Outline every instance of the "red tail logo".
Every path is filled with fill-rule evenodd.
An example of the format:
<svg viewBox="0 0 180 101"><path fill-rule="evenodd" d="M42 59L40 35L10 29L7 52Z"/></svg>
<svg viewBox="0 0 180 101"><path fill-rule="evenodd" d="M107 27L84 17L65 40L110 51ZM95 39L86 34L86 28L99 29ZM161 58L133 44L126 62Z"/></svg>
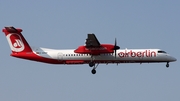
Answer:
<svg viewBox="0 0 180 101"><path fill-rule="evenodd" d="M11 50L16 52L20 52L24 50L25 48L23 42L21 38L18 34L14 33L10 33L6 36L10 46Z"/></svg>

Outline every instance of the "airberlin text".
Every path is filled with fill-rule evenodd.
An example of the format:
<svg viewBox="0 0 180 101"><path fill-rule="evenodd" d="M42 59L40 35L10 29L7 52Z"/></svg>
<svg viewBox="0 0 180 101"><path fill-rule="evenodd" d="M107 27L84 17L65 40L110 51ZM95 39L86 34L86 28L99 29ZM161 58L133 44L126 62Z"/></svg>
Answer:
<svg viewBox="0 0 180 101"><path fill-rule="evenodd" d="M157 52L148 50L140 51L126 50L124 52L120 52L119 51L118 56L122 58L125 57L156 57L156 53Z"/></svg>

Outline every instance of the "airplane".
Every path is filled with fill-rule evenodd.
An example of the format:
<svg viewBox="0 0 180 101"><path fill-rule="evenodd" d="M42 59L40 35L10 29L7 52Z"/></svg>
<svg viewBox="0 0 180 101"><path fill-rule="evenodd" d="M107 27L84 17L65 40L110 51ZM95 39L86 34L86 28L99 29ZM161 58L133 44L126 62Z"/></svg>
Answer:
<svg viewBox="0 0 180 101"><path fill-rule="evenodd" d="M31 47L30 47L28 43L21 33L23 29L17 28L15 28L13 26L2 28L2 32L4 32L12 52L10 55L13 57L30 60L34 61L47 63L52 64L62 64L66 65L71 64L89 64L89 66L93 68L92 69L91 73L96 75L96 68L97 68L99 64L107 64L111 63L115 64L128 63L141 63L139 64L146 63L159 63L164 62L166 63L166 67L169 67L169 62L173 62L177 60L177 59L164 51L160 49L120 49L120 48L117 44L116 38L114 44L101 44L93 33L91 34L87 34L87 38L84 45L79 46L77 49L66 49L62 50L45 48L37 47L39 48Z"/></svg>

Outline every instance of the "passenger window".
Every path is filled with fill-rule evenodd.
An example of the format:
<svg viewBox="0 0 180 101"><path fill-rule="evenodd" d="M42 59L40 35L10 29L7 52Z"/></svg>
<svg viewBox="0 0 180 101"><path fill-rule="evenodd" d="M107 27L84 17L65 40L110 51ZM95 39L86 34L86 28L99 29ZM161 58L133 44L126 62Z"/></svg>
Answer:
<svg viewBox="0 0 180 101"><path fill-rule="evenodd" d="M40 52L36 52L36 54L40 54Z"/></svg>

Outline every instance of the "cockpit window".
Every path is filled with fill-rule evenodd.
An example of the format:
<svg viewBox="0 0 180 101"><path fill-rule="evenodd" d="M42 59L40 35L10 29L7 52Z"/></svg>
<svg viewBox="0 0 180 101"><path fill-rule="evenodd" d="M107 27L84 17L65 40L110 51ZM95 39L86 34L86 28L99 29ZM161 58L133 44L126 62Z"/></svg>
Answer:
<svg viewBox="0 0 180 101"><path fill-rule="evenodd" d="M162 50L158 51L158 53L167 53L164 51L160 51Z"/></svg>

